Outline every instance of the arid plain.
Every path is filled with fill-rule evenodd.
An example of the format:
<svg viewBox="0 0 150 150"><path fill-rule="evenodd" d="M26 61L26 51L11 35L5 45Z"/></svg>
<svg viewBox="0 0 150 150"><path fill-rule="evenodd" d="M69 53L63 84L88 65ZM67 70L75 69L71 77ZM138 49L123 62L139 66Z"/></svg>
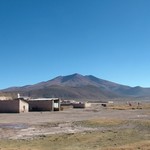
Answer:
<svg viewBox="0 0 150 150"><path fill-rule="evenodd" d="M138 105L137 106L137 102L133 102L132 106L128 106L128 104L124 102L120 103L114 102L116 103L106 106L108 107L103 107L98 103L92 104L91 108L79 109L74 109L70 107L64 107L63 111L51 112L33 112L17 114L0 114L0 150L61 150L94 150L133 150L137 149L146 150L150 149L150 102L143 102Z"/></svg>

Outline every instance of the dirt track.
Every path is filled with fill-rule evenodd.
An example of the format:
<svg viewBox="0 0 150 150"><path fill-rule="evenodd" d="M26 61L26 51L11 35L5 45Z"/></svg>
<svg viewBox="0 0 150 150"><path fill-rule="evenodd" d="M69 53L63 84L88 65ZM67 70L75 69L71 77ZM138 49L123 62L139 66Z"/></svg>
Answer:
<svg viewBox="0 0 150 150"><path fill-rule="evenodd" d="M74 125L73 122L77 121L93 119L95 118L105 119L109 118L114 119L135 120L139 120L143 119L150 120L150 110L145 109L125 110L118 110L108 109L103 107L99 104L93 104L91 108L81 109L67 109L62 111L56 112L33 112L17 114L0 114L0 138L3 139L22 139L33 138L37 136L44 136L49 134L62 133L73 133L85 131L89 130L93 130L92 128L88 128L77 126Z"/></svg>

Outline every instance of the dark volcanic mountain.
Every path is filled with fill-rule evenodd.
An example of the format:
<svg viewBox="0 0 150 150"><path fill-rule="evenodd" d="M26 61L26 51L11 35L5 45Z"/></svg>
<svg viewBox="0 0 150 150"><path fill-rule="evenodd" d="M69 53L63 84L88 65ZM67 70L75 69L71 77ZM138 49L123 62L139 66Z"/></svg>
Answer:
<svg viewBox="0 0 150 150"><path fill-rule="evenodd" d="M46 82L42 82L37 84L24 86L22 87L14 87L2 90L1 92L10 93L20 93L23 95L34 97L58 97L64 99L85 99L98 100L115 98L122 97L150 97L150 88L134 87L133 87L122 85L112 82L100 79L91 75L84 76L79 74L71 74L73 75L63 76L59 76L53 79Z"/></svg>

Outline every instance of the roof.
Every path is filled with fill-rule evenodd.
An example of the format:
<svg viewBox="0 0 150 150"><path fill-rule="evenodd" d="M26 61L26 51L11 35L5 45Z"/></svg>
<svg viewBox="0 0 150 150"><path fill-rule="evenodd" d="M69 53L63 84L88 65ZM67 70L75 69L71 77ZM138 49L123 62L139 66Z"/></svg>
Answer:
<svg viewBox="0 0 150 150"><path fill-rule="evenodd" d="M36 99L31 99L28 101L35 101L33 100L37 101L48 100L50 101L55 100L59 100L59 98L38 98Z"/></svg>

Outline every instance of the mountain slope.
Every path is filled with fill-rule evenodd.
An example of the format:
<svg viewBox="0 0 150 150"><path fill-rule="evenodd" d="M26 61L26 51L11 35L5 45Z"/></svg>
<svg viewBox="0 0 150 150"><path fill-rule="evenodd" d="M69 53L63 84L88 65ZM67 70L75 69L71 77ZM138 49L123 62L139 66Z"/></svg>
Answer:
<svg viewBox="0 0 150 150"><path fill-rule="evenodd" d="M85 76L78 74L71 74L73 75L63 76L59 76L51 80L45 82L41 82L33 85L29 85L21 87L15 87L2 90L2 92L12 93L16 93L18 92L24 95L34 97L59 97L63 99L95 99L93 100L104 99L122 97L126 97L130 96L135 97L150 97L150 88L134 87L127 86L108 81L106 80L100 79L91 75L87 75Z"/></svg>

